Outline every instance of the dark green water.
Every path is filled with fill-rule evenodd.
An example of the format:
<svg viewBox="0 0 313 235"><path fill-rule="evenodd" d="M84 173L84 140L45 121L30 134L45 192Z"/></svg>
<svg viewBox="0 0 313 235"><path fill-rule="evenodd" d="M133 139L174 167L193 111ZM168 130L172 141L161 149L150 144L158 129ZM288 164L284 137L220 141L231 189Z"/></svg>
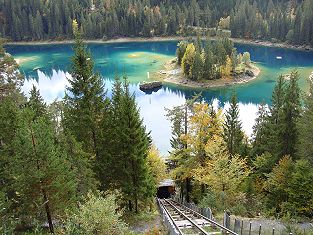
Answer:
<svg viewBox="0 0 313 235"><path fill-rule="evenodd" d="M203 97L208 101L214 100L214 103L224 106L234 89L240 102L240 114L244 128L250 135L257 108L257 104L264 101L270 104L270 97L278 75L289 73L293 68L297 68L301 75L300 85L304 92L307 88L306 80L313 69L313 52L307 52L288 49L255 46L240 44L236 45L238 52L250 51L251 59L257 63L261 70L260 76L255 80L245 84L228 87L203 90L179 87L174 85L167 84L160 90L151 94L146 94L140 91L137 83L147 79L147 72L157 71L161 68L162 64L175 56L177 42L146 42L102 44L88 44L96 64L96 70L100 72L106 81L106 87L110 96L111 91L112 79L116 73L127 75L131 84L131 89L136 95L138 103L141 109L141 113L147 127L151 132L154 142L164 155L170 148L170 125L164 116L164 107L169 108L183 103L186 98L192 97L195 92L202 91ZM72 54L71 45L66 44L62 45L39 45L7 46L6 49L19 61L21 69L30 80L23 86L23 90L26 94L34 83L39 87L43 96L48 103L64 96L64 89L67 84L66 78L70 63L69 59ZM34 81L29 78L36 78L40 84ZM276 56L281 56L283 60L277 60Z"/></svg>

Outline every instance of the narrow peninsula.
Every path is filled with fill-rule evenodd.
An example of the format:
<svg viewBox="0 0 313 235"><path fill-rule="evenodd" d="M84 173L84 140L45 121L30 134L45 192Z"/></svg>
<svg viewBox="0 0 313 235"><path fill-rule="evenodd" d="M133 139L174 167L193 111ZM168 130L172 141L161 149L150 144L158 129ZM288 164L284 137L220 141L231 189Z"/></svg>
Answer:
<svg viewBox="0 0 313 235"><path fill-rule="evenodd" d="M165 82L183 86L205 88L226 86L245 83L253 80L258 77L260 70L255 63L251 62L250 56L249 52L238 53L232 41L227 38L212 41L208 39L203 44L199 38L195 42L181 41L178 45L177 51L176 53L177 57L165 63L163 69L159 71L158 77Z"/></svg>

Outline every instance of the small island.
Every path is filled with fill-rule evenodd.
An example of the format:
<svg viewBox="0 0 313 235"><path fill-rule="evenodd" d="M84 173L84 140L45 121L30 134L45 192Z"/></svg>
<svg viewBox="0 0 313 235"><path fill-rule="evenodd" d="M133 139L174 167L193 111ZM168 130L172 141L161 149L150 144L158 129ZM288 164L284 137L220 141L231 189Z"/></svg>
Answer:
<svg viewBox="0 0 313 235"><path fill-rule="evenodd" d="M244 83L254 80L260 74L260 69L251 61L249 51L242 54L237 52L233 42L227 38L212 41L208 39L202 44L199 37L195 42L181 41L178 45L176 58L171 60L164 64L164 69L159 72L159 77L165 82L191 87L200 87L204 88L225 86Z"/></svg>
<svg viewBox="0 0 313 235"><path fill-rule="evenodd" d="M153 81L149 82L143 82L139 84L139 86L140 90L145 91L149 91L157 89L160 89L162 86L162 82L158 81Z"/></svg>

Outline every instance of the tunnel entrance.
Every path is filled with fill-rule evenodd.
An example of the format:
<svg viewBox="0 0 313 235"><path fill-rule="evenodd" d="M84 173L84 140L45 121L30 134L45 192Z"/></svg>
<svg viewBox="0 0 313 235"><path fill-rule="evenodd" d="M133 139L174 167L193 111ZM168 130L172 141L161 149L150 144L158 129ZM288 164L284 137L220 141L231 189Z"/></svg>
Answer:
<svg viewBox="0 0 313 235"><path fill-rule="evenodd" d="M175 188L174 181L170 179L167 179L160 183L157 192L157 197L161 199L168 198L170 198L175 192Z"/></svg>
<svg viewBox="0 0 313 235"><path fill-rule="evenodd" d="M163 187L159 187L157 191L157 197L161 199L165 199L170 198L172 194L173 194L175 190L174 191L174 187L170 186L161 186Z"/></svg>

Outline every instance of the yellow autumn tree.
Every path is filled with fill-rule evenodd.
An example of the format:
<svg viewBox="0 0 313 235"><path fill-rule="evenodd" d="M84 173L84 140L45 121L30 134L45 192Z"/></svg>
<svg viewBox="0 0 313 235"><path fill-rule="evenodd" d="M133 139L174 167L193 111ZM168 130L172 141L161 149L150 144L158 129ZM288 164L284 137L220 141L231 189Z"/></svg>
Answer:
<svg viewBox="0 0 313 235"><path fill-rule="evenodd" d="M190 78L190 71L192 66L194 62L196 52L195 47L193 43L189 43L187 47L185 53L183 57L181 66L184 74L186 76L189 78Z"/></svg>
<svg viewBox="0 0 313 235"><path fill-rule="evenodd" d="M205 163L206 155L205 149L208 141L216 135L221 136L222 132L222 110L214 110L211 104L203 103L196 103L192 105L192 110L191 114L188 119L188 133L181 135L181 139L182 143L187 147L180 150L175 151L171 156L171 160L175 163L175 167L171 172L173 179L176 179L181 182L186 182L187 179L194 179L194 170L198 168Z"/></svg>
<svg viewBox="0 0 313 235"><path fill-rule="evenodd" d="M228 151L222 137L216 134L213 139L208 142L205 149L207 156L207 158L204 166L201 166L194 170L194 175L195 179L201 183L205 184L208 188L214 195L216 199L225 209L233 206L236 201L241 199L245 196L240 189L244 181L250 173L246 160L238 155L231 156Z"/></svg>
<svg viewBox="0 0 313 235"><path fill-rule="evenodd" d="M224 18L222 18L224 17L220 18L219 24L218 25L220 29L229 29L230 27L230 16L228 16Z"/></svg>
<svg viewBox="0 0 313 235"><path fill-rule="evenodd" d="M232 62L229 56L227 56L226 63L225 65L221 66L221 75L223 79L229 79L231 77L232 63Z"/></svg>
<svg viewBox="0 0 313 235"><path fill-rule="evenodd" d="M75 18L72 22L72 27L74 36L75 35L77 35L79 31L79 28L78 23L76 19Z"/></svg>
<svg viewBox="0 0 313 235"><path fill-rule="evenodd" d="M216 135L221 136L222 132L222 110L218 109L219 110L215 111L212 106L207 103L195 103L193 106L193 113L190 118L189 125L189 130L188 135L182 136L183 140L187 142L188 148L192 156L194 156L196 162L202 165L206 157L205 149L208 141Z"/></svg>
<svg viewBox="0 0 313 235"><path fill-rule="evenodd" d="M165 179L167 175L166 172L166 166L165 161L161 156L159 151L154 144L152 146L149 151L147 160L149 168L152 174L155 184L158 185L161 181Z"/></svg>

